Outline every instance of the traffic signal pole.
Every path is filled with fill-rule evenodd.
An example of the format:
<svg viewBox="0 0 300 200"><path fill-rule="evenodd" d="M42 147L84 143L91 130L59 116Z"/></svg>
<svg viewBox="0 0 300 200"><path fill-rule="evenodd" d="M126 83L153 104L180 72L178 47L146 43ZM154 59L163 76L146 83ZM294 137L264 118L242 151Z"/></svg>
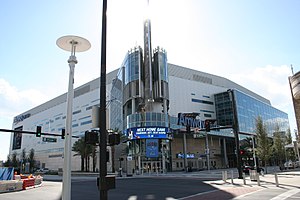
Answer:
<svg viewBox="0 0 300 200"><path fill-rule="evenodd" d="M101 63L100 86L100 110L99 108L100 114L99 112L100 120L100 134L99 143L100 148L99 155L100 155L99 164L100 169L99 171L99 175L100 199L103 200L107 200L108 198L108 191L106 179L107 173L106 152L107 146L107 142L106 119L106 36L107 18L106 14L107 10L107 0L103 0L102 15L102 28L101 51Z"/></svg>

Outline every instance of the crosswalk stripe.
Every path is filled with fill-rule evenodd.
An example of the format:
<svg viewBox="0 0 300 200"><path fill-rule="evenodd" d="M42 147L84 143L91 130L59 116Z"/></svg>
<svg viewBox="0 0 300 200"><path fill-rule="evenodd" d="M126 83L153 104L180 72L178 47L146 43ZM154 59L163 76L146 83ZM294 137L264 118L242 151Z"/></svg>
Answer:
<svg viewBox="0 0 300 200"><path fill-rule="evenodd" d="M272 200L284 200L295 194L299 192L299 191L298 187L297 189L293 189L283 193L271 199Z"/></svg>

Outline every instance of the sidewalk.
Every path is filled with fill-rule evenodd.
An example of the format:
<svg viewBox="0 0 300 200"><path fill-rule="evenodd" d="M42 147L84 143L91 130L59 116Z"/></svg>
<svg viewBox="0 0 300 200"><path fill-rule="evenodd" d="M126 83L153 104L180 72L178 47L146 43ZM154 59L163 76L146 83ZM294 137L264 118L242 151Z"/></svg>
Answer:
<svg viewBox="0 0 300 200"><path fill-rule="evenodd" d="M276 183L275 174L268 174L260 177L260 181L251 181L248 175L245 180L245 185L243 179L238 179L236 178L232 180L228 178L225 183L223 180L211 181L206 181L206 183L211 185L219 190L224 191L230 194L235 197L234 200L240 200L261 199L259 200L267 199L271 199L283 193L288 192L290 193L290 195L300 192L300 170L296 171L280 172L277 174L278 180L278 186ZM206 198L204 195L202 198L206 199L213 199L211 194L210 197Z"/></svg>

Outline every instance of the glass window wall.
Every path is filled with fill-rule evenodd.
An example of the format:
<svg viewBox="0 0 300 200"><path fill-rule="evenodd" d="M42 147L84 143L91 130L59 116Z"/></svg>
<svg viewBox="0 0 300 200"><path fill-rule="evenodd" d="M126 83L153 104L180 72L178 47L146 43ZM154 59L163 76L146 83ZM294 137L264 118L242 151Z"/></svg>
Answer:
<svg viewBox="0 0 300 200"><path fill-rule="evenodd" d="M246 94L236 90L234 90L234 93L238 118L239 127L239 131L243 133L251 134L255 134L255 126L257 117L260 116L263 120L267 127L268 132L271 137L275 129L276 125L278 125L281 131L286 131L289 127L288 115L285 113L275 108L270 105L256 99ZM219 125L232 125L233 114L232 103L229 97L229 92L220 93L215 95L216 114Z"/></svg>

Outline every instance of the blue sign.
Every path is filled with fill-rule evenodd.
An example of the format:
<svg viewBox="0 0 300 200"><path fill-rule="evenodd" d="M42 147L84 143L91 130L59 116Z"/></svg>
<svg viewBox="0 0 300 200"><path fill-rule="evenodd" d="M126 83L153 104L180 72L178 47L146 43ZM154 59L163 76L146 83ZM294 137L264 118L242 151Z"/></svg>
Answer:
<svg viewBox="0 0 300 200"><path fill-rule="evenodd" d="M187 153L186 156L186 158L195 158L195 154L191 153ZM179 153L175 155L177 156L175 157L180 158L184 158L185 157L183 153Z"/></svg>
<svg viewBox="0 0 300 200"><path fill-rule="evenodd" d="M127 129L127 135L129 139L166 139L168 138L169 128L165 127L132 127L134 128Z"/></svg>
<svg viewBox="0 0 300 200"><path fill-rule="evenodd" d="M159 147L158 139L147 139L146 142L146 157L151 158L157 158L158 156L158 145Z"/></svg>

